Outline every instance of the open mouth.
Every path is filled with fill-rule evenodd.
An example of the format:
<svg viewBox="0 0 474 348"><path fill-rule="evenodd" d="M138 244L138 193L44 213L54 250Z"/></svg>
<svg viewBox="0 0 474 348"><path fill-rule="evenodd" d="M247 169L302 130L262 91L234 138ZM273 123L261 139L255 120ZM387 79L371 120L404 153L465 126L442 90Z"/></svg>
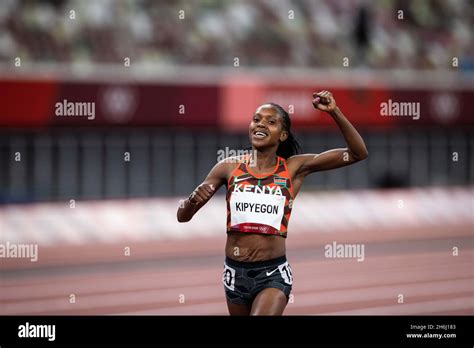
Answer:
<svg viewBox="0 0 474 348"><path fill-rule="evenodd" d="M255 138L259 138L260 139L264 138L269 135L265 132L261 131L255 131L253 134Z"/></svg>

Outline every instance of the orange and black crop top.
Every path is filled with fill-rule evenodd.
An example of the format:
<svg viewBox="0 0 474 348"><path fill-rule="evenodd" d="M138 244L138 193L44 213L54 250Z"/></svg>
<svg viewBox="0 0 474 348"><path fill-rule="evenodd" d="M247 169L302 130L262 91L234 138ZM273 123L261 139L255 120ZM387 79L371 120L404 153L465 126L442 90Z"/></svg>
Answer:
<svg viewBox="0 0 474 348"><path fill-rule="evenodd" d="M291 179L287 167L285 158L277 157L276 165L272 173L262 174L256 174L251 171L251 166L250 155L246 155L240 160L237 166L232 172L227 183L227 192L226 196L227 204L227 233L234 231L248 233L254 233L275 235L279 235L286 238L288 225L291 214L293 199L293 191Z"/></svg>

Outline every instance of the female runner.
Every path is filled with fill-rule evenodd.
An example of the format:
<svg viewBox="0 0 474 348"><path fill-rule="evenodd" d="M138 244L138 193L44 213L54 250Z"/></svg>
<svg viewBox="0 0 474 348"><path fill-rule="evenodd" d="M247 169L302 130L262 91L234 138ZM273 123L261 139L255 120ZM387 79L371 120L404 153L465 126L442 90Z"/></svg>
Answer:
<svg viewBox="0 0 474 348"><path fill-rule="evenodd" d="M347 147L334 149L317 154L298 154L300 146L291 132L291 122L288 114L281 106L271 103L261 105L256 111L249 126L249 136L253 151L250 155L225 159L216 164L202 183L198 186L178 209L177 216L179 222L188 222L198 210L209 201L216 191L224 184L227 189L227 240L225 250L226 255L222 280L224 286L230 315L281 315L286 307L292 286L293 279L291 269L286 259L285 241L293 202L306 176L314 172L343 167L367 158L368 152L361 136L339 109L331 93L326 91L313 94L313 104L315 108L326 112L334 119L347 143Z"/></svg>

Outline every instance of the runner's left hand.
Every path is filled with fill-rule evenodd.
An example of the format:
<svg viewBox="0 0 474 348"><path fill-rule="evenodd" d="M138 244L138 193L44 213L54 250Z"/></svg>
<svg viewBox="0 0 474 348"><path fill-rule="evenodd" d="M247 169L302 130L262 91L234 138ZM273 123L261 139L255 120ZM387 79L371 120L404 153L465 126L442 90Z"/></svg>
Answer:
<svg viewBox="0 0 474 348"><path fill-rule="evenodd" d="M314 108L319 110L324 111L329 113L335 111L337 107L335 100L331 92L327 91L322 91L318 93L313 93L313 104Z"/></svg>

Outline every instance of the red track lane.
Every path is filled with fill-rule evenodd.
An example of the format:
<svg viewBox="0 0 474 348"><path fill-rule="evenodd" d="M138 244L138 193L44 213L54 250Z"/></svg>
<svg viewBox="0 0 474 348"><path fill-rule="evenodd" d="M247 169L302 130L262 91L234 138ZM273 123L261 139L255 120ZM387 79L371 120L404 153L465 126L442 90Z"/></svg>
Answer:
<svg viewBox="0 0 474 348"><path fill-rule="evenodd" d="M472 238L458 237L454 239L433 239L375 242L365 244L366 255L364 262L358 262L354 259L329 259L324 257L324 245L308 238L306 243L297 243L288 249L288 256L294 275L293 296L284 314L290 315L307 314L331 315L336 314L362 315L370 314L407 315L450 314L474 314L474 243ZM86 254L74 255L75 263L63 265L46 262L28 270L24 265L19 269L3 272L0 295L0 315L27 314L43 315L54 314L74 315L79 314L214 315L227 314L223 287L221 283L223 238L215 238L207 241L214 243L193 254L190 250L199 243L192 240L180 241L182 248L168 249L155 258L119 259L115 256L91 263ZM459 246L459 256L452 256L452 245ZM75 295L75 303L69 303L70 293ZM403 294L404 303L398 303L398 295ZM139 246L135 246L133 250L140 255ZM104 250L105 255L114 255L111 251Z"/></svg>

